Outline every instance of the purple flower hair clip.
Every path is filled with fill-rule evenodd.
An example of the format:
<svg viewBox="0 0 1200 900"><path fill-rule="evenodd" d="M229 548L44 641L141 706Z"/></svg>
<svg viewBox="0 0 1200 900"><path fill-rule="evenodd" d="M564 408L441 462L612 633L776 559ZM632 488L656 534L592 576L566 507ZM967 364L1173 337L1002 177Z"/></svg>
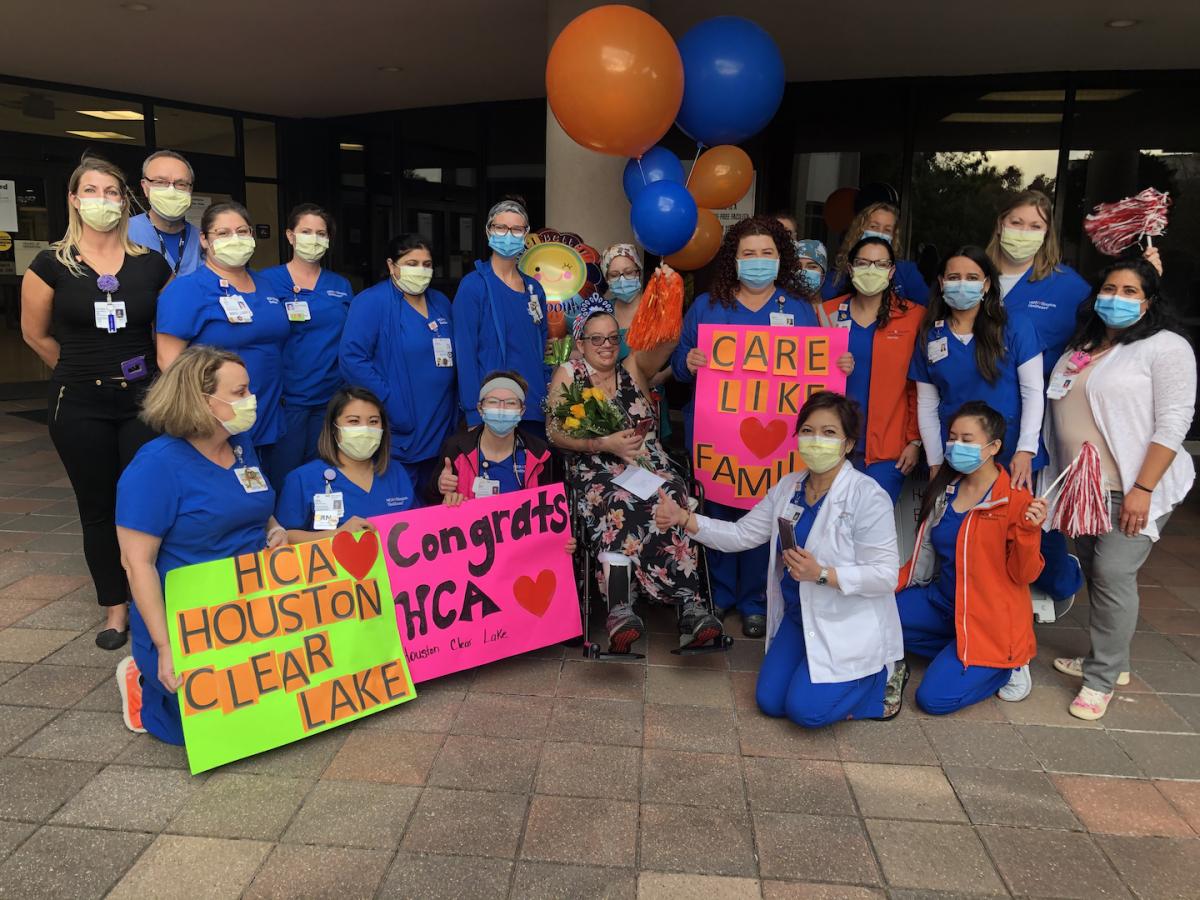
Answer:
<svg viewBox="0 0 1200 900"><path fill-rule="evenodd" d="M119 290L120 285L118 280L114 275L104 274L97 277L97 286L100 291L106 294L112 294Z"/></svg>

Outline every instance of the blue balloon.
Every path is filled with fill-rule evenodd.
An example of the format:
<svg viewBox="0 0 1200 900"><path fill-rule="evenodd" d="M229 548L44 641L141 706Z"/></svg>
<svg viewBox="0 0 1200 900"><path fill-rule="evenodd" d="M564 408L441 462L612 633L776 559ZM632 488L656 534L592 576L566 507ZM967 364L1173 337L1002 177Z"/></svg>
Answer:
<svg viewBox="0 0 1200 900"><path fill-rule="evenodd" d="M684 96L675 124L693 139L709 146L739 143L759 132L768 124L780 105L786 83L783 59L773 38L757 24L741 17L721 16L701 22L685 33L678 43L685 74Z"/></svg>
<svg viewBox="0 0 1200 900"><path fill-rule="evenodd" d="M678 182L662 180L647 185L637 194L632 203L630 219L637 241L648 251L659 256L667 256L683 248L690 240L696 228L698 214L695 202L685 187Z"/></svg>
<svg viewBox="0 0 1200 900"><path fill-rule="evenodd" d="M685 175L681 162L675 154L661 146L656 146L645 152L640 161L636 158L630 159L625 167L623 175L623 186L626 197L632 203L637 194L648 184L662 180L684 183Z"/></svg>

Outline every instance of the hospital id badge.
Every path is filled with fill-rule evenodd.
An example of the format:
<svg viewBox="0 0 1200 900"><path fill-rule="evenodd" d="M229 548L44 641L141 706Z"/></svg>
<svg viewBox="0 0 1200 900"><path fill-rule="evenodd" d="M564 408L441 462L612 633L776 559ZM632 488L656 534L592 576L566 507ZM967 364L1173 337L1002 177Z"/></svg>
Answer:
<svg viewBox="0 0 1200 900"><path fill-rule="evenodd" d="M500 485L499 481L491 480L481 476L477 476L473 481L472 488L473 493L476 498L483 497L494 496L500 494Z"/></svg>
<svg viewBox="0 0 1200 900"><path fill-rule="evenodd" d="M454 367L452 340L448 338L435 337L432 341L433 347L433 353L436 367Z"/></svg>
<svg viewBox="0 0 1200 900"><path fill-rule="evenodd" d="M287 313L287 317L290 322L305 322L311 320L310 310L307 301L301 300L285 301L285 309Z"/></svg>
<svg viewBox="0 0 1200 900"><path fill-rule="evenodd" d="M797 523L802 516L803 512L802 508L794 504L789 502L785 507L781 518L787 519L793 524Z"/></svg>
<svg viewBox="0 0 1200 900"><path fill-rule="evenodd" d="M110 333L114 333L118 330L126 327L127 323L125 301L96 301L94 305L94 316L95 326Z"/></svg>
<svg viewBox="0 0 1200 900"><path fill-rule="evenodd" d="M314 530L336 530L344 513L343 493L339 492L319 493L314 495L313 500L314 513L313 526Z"/></svg>
<svg viewBox="0 0 1200 900"><path fill-rule="evenodd" d="M540 323L542 320L542 312L537 297L531 293L529 297L528 309L530 317L534 323Z"/></svg>
<svg viewBox="0 0 1200 900"><path fill-rule="evenodd" d="M250 323L253 319L253 313L243 297L239 295L230 295L219 298L228 321L235 324Z"/></svg>
<svg viewBox="0 0 1200 900"><path fill-rule="evenodd" d="M794 325L794 315L786 313L776 312L772 312L769 317L771 326L778 326L789 327Z"/></svg>
<svg viewBox="0 0 1200 900"><path fill-rule="evenodd" d="M1047 398L1056 400L1065 397L1070 390L1078 375L1068 374L1060 372L1051 376L1050 383L1047 390Z"/></svg>
<svg viewBox="0 0 1200 900"><path fill-rule="evenodd" d="M948 357L948 340L945 336L927 343L927 358L930 363L936 363Z"/></svg>
<svg viewBox="0 0 1200 900"><path fill-rule="evenodd" d="M269 490L269 485L258 466L242 466L234 469L234 474L246 493L256 493Z"/></svg>

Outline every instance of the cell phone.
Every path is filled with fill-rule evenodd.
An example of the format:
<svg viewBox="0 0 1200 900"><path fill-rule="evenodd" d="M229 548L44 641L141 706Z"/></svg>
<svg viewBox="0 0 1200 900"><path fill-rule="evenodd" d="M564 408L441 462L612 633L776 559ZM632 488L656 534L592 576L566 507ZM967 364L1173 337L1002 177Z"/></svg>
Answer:
<svg viewBox="0 0 1200 900"><path fill-rule="evenodd" d="M653 421L650 419L641 419L637 424L634 429L635 434L639 437L645 437L651 429L653 425Z"/></svg>
<svg viewBox="0 0 1200 900"><path fill-rule="evenodd" d="M780 540L783 551L798 549L795 536L794 527L792 521L780 516L777 520Z"/></svg>

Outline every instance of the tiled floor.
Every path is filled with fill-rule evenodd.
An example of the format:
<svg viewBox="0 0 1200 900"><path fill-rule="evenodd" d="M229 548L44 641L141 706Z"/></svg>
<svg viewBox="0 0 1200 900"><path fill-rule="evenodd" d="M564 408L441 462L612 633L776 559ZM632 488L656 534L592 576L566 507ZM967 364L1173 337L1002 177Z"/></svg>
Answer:
<svg viewBox="0 0 1200 900"><path fill-rule="evenodd" d="M670 619L653 616L648 664L597 663L559 647L424 686L414 703L208 775L189 777L181 751L123 729L112 672L118 656L94 648L92 635L100 616L86 575L71 492L42 426L0 413L0 897L369 897L840 898L1008 895L1043 897L1198 897L1200 888L1200 501L1178 510L1143 573L1143 614L1133 649L1133 679L1100 723L1086 724L1065 713L1075 685L1048 667L1052 656L1086 650L1086 604L1054 627L1040 627L1034 694L1022 703L987 702L949 718L925 718L911 705L892 723L854 722L811 734L757 713L752 696L761 646L740 640L730 654L682 660L667 653Z"/></svg>

